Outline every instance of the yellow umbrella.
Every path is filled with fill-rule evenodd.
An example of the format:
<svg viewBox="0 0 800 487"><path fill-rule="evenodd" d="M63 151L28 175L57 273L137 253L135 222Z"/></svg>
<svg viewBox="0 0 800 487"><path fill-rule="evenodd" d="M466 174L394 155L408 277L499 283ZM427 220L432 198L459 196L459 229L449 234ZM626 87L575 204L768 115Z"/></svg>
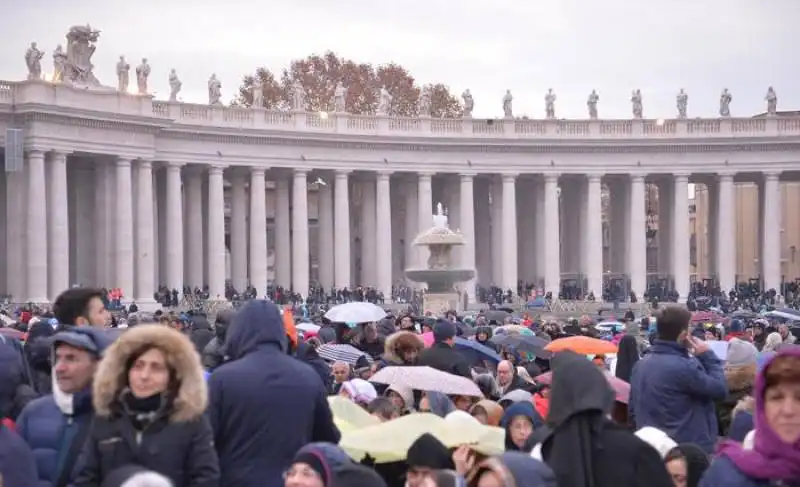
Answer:
<svg viewBox="0 0 800 487"><path fill-rule="evenodd" d="M380 420L369 413L346 397L340 396L329 396L328 400L334 419L336 425L342 433L355 430L374 425L379 424Z"/></svg>
<svg viewBox="0 0 800 487"><path fill-rule="evenodd" d="M485 455L490 456L502 454L505 450L505 437L506 433L503 428L484 425L467 413L462 411L454 411L445 416L445 421L460 431L464 431L479 438L477 442L469 445L471 449Z"/></svg>

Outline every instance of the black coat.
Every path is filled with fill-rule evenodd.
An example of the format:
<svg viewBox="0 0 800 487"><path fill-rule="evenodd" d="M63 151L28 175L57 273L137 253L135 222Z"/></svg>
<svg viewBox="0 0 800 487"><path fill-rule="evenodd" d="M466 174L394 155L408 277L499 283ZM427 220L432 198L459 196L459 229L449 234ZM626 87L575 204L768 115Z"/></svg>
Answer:
<svg viewBox="0 0 800 487"><path fill-rule="evenodd" d="M170 479L175 487L215 487L219 484L220 472L211 427L205 416L186 422L170 422L167 417L162 416L146 427L139 437L130 418L125 414L107 418L95 417L89 437L83 451L85 463L74 483L74 487L99 487L105 478L119 468L131 465L138 465L161 474Z"/></svg>
<svg viewBox="0 0 800 487"><path fill-rule="evenodd" d="M432 347L425 349L421 352L417 361L417 365L422 366L428 366L438 370L472 379L470 367L464 356L449 345L445 343L435 343Z"/></svg>

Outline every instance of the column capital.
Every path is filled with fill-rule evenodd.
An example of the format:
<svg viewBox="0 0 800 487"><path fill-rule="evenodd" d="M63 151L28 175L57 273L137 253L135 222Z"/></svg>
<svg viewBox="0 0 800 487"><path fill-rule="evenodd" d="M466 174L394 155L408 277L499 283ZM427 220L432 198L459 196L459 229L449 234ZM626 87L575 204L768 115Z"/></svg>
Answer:
<svg viewBox="0 0 800 487"><path fill-rule="evenodd" d="M124 157L120 156L117 156L115 160L115 165L118 167L129 167L133 161L129 158Z"/></svg>
<svg viewBox="0 0 800 487"><path fill-rule="evenodd" d="M221 165L212 165L208 166L208 171L210 175L222 175L225 168L225 166Z"/></svg>
<svg viewBox="0 0 800 487"><path fill-rule="evenodd" d="M264 177L266 173L267 168L260 166L252 166L250 169L250 173L251 177Z"/></svg>
<svg viewBox="0 0 800 487"><path fill-rule="evenodd" d="M560 173L546 173L545 175L544 173L544 178L545 182L550 183L558 183L558 181L560 177Z"/></svg>
<svg viewBox="0 0 800 487"><path fill-rule="evenodd" d="M462 181L467 180L473 180L477 175L477 173L473 172L461 172L463 173L459 173L459 175Z"/></svg>
<svg viewBox="0 0 800 487"><path fill-rule="evenodd" d="M185 165L186 164L182 162L172 161L163 161L162 164L169 170L181 170Z"/></svg>
<svg viewBox="0 0 800 487"><path fill-rule="evenodd" d="M642 173L632 173L629 175L632 183L643 183L645 182L646 174Z"/></svg>
<svg viewBox="0 0 800 487"><path fill-rule="evenodd" d="M380 170L382 171L377 171L377 178L387 180L385 179L390 179L390 178L393 173L393 171L387 170Z"/></svg>
<svg viewBox="0 0 800 487"><path fill-rule="evenodd" d="M423 180L421 179L426 179L430 180L436 173L435 172L425 171L421 171L417 172L418 179Z"/></svg>
<svg viewBox="0 0 800 487"><path fill-rule="evenodd" d="M152 161L147 159L138 159L137 162L137 166L141 168L153 169L152 168Z"/></svg>
<svg viewBox="0 0 800 487"><path fill-rule="evenodd" d="M673 174L672 172L674 180L683 179L688 179L691 174L692 173L686 172L674 172Z"/></svg>
<svg viewBox="0 0 800 487"><path fill-rule="evenodd" d="M586 174L587 180L590 182L594 182L599 183L604 175L604 173L600 172L596 172L592 173Z"/></svg>
<svg viewBox="0 0 800 487"><path fill-rule="evenodd" d="M762 171L762 174L765 180L778 180L782 172L777 170L769 170L767 171Z"/></svg>
<svg viewBox="0 0 800 487"><path fill-rule="evenodd" d="M336 169L334 174L338 177L347 177L350 173L351 175L352 171L348 169Z"/></svg>
<svg viewBox="0 0 800 487"><path fill-rule="evenodd" d="M46 151L41 150L37 149L31 149L27 151L27 156L29 157L40 158L44 158L45 156Z"/></svg>
<svg viewBox="0 0 800 487"><path fill-rule="evenodd" d="M518 175L519 174L513 173L508 173L506 174L502 174L501 177L503 183L513 183L515 182Z"/></svg>
<svg viewBox="0 0 800 487"><path fill-rule="evenodd" d="M309 170L305 168L296 168L293 170L293 174L294 178L304 178L308 176Z"/></svg>
<svg viewBox="0 0 800 487"><path fill-rule="evenodd" d="M723 181L728 182L732 181L736 174L736 172L732 171L721 171L717 173L716 178L718 181L723 182Z"/></svg>
<svg viewBox="0 0 800 487"><path fill-rule="evenodd" d="M66 160L67 157L70 153L63 151L54 150L49 152L53 160Z"/></svg>

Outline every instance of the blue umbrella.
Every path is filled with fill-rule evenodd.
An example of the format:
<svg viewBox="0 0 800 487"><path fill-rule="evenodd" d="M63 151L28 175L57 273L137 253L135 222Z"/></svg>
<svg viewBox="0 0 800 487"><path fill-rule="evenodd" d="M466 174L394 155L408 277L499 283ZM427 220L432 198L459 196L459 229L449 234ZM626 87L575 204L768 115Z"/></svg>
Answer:
<svg viewBox="0 0 800 487"><path fill-rule="evenodd" d="M497 363L502 360L502 357L494 350L476 341L465 339L457 336L454 340L454 348L462 352L466 357L470 363L480 362L485 360Z"/></svg>

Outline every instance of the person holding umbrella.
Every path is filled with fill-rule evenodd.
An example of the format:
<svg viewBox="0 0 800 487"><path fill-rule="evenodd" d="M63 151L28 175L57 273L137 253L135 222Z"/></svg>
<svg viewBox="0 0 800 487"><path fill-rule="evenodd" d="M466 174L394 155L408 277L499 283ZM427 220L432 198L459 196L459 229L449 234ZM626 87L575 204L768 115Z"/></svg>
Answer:
<svg viewBox="0 0 800 487"><path fill-rule="evenodd" d="M471 379L472 375L469 365L464 357L454 349L454 340L457 332L455 324L447 320L440 319L435 323L433 331L434 339L434 343L432 347L424 350L419 354L418 365L429 366L438 370Z"/></svg>

